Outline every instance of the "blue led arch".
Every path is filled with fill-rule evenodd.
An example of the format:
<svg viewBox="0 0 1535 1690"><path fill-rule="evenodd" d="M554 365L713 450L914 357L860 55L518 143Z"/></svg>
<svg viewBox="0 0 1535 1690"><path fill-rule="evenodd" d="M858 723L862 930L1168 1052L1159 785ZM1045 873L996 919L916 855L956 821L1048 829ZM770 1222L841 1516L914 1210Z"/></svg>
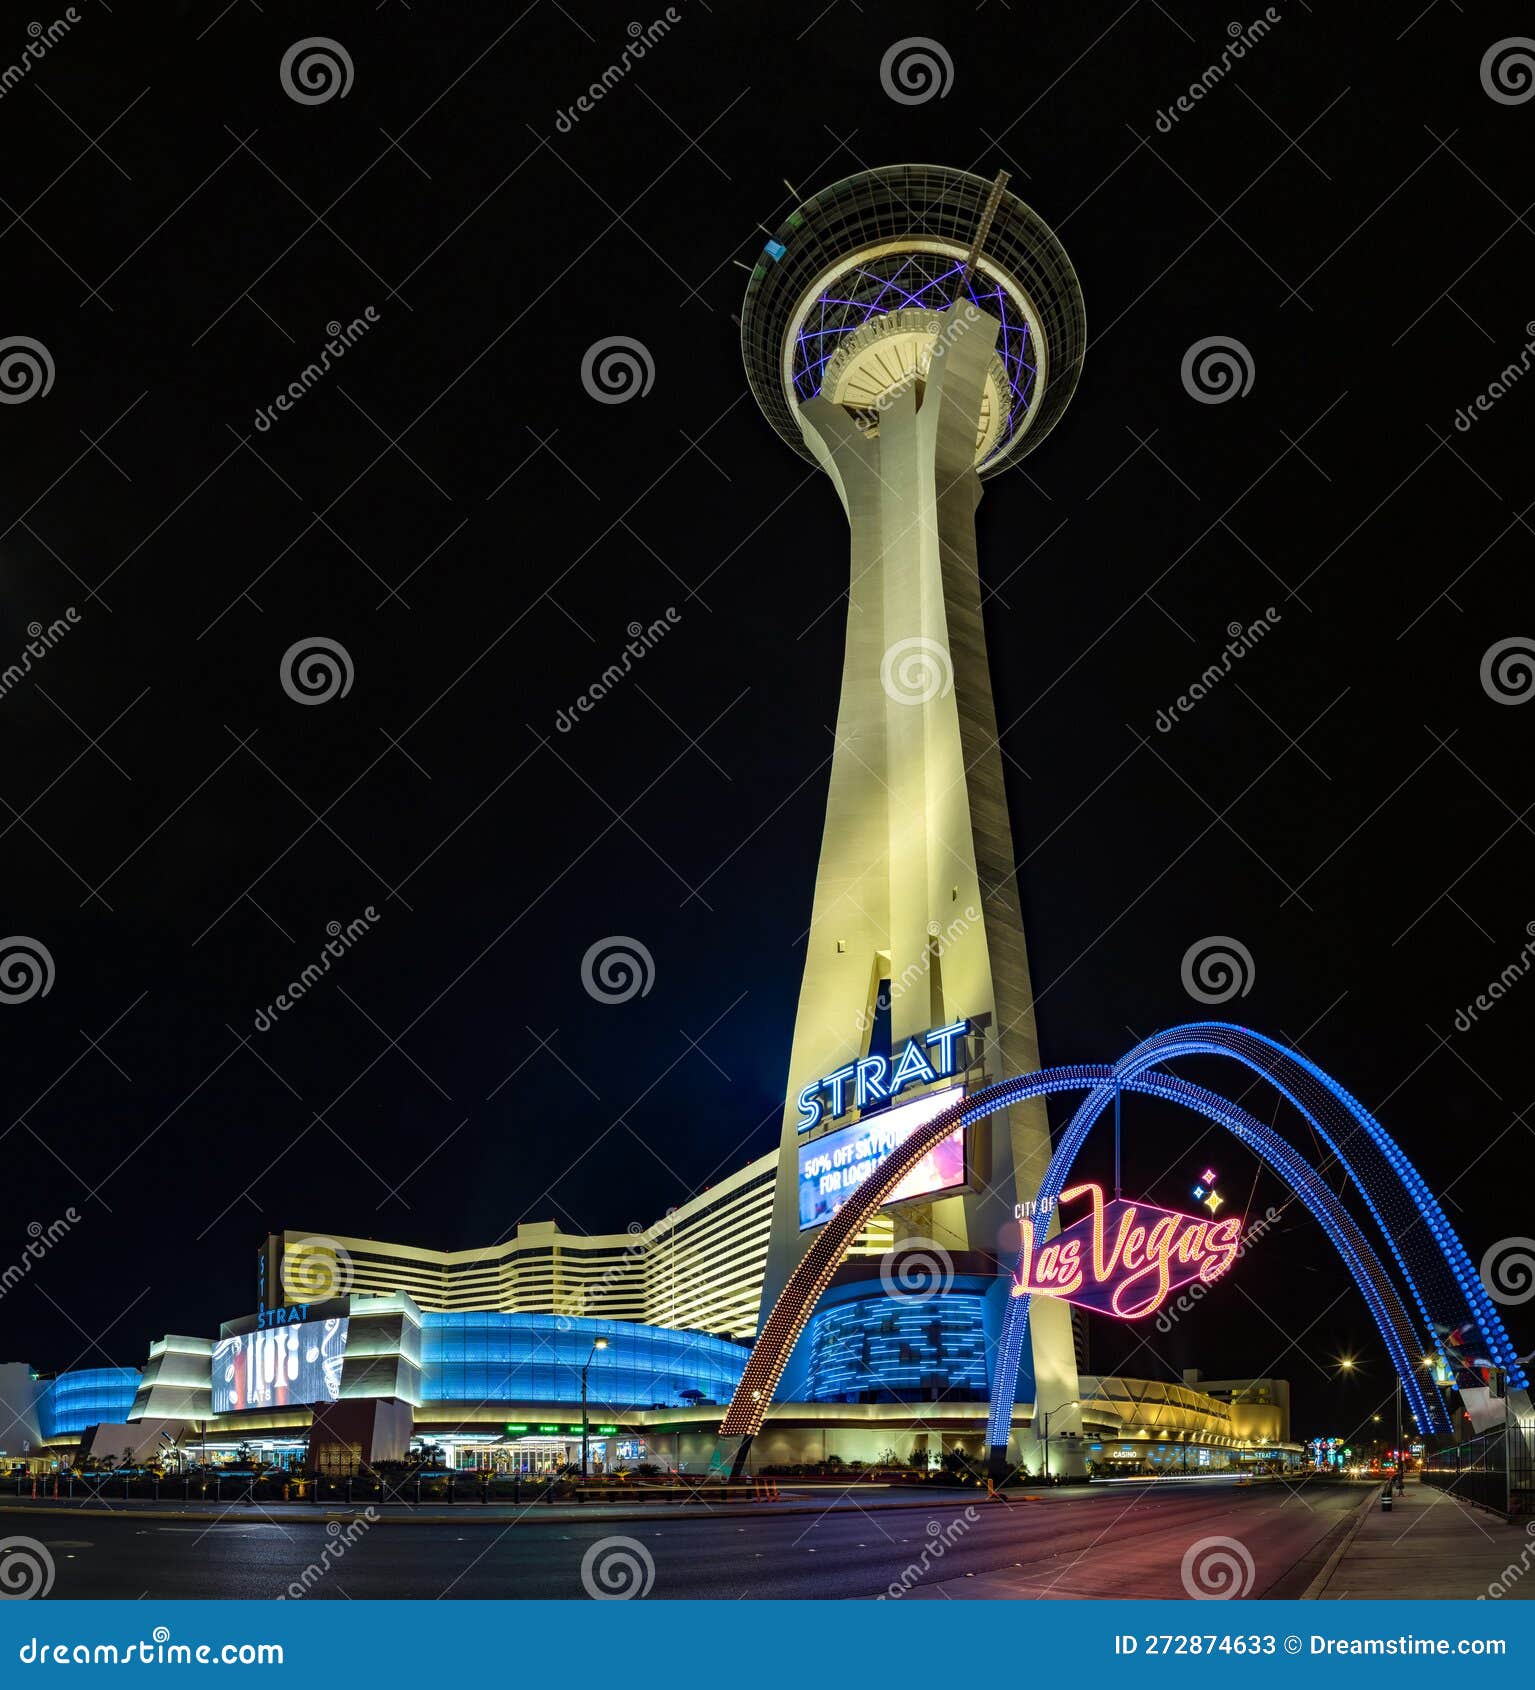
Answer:
<svg viewBox="0 0 1535 1690"><path fill-rule="evenodd" d="M1362 1103L1315 1064L1293 1050L1249 1029L1210 1021L1168 1029L1145 1040L1116 1064L1115 1073L1122 1086L1128 1077L1185 1054L1231 1057L1264 1077L1308 1119L1346 1171L1381 1230L1424 1322L1426 1342L1443 1354L1436 1328L1451 1329L1474 1320L1491 1360L1504 1372L1511 1388L1526 1389L1527 1377L1495 1306L1439 1202L1397 1144Z"/></svg>

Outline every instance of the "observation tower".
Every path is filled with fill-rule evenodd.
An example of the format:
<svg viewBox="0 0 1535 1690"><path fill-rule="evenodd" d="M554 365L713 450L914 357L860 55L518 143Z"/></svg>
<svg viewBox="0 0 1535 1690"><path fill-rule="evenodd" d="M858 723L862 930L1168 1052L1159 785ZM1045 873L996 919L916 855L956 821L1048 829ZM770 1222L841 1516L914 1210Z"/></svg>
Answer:
<svg viewBox="0 0 1535 1690"><path fill-rule="evenodd" d="M1081 288L1057 237L1005 184L942 166L902 165L865 172L829 186L796 209L767 244L751 274L741 318L745 370L758 405L788 446L827 473L845 510L852 542L846 644L823 837L793 1042L761 1318L762 1322L838 1195L858 1182L870 1144L938 1098L1041 1067L1010 823L983 631L974 519L983 484L1035 450L1058 422L1077 384L1086 336ZM1045 1104L1035 1099L967 1132L962 1173L954 1157L899 1194L865 1249L905 1246L934 1260L936 1277L996 1288L984 1318L988 1351L1018 1240L1015 1204L1033 1198L1052 1158ZM1069 1311L1057 1302L1037 1310L1018 1398L1050 1411L1078 1397ZM805 1366L786 1373L779 1397L794 1400ZM891 1289L872 1281L871 1306ZM856 1367L842 1379L857 1398ZM942 1368L924 1386L943 1389Z"/></svg>

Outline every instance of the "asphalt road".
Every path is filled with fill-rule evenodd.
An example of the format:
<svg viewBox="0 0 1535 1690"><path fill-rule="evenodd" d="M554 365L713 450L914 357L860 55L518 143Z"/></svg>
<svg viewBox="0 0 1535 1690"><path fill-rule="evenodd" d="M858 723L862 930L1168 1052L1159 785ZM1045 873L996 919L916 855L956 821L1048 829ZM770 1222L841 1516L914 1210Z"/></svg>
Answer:
<svg viewBox="0 0 1535 1690"><path fill-rule="evenodd" d="M1250 1596L1297 1596L1328 1553L1362 1499L1358 1487L1261 1485L1150 1493L1129 1489L1029 1502L875 1512L844 1508L826 1513L715 1519L703 1514L638 1522L552 1522L504 1527L381 1523L358 1530L335 1523L205 1524L47 1514L0 1515L0 1539L24 1536L44 1543L55 1564L53 1598L269 1598L298 1592L312 1599L585 1598L585 1580L619 1590L647 1585L649 1598L851 1598L876 1596L896 1586L917 1595L979 1575L1008 1573L1024 1595L1185 1599L1184 1559L1208 1538L1234 1538L1253 1562Z"/></svg>

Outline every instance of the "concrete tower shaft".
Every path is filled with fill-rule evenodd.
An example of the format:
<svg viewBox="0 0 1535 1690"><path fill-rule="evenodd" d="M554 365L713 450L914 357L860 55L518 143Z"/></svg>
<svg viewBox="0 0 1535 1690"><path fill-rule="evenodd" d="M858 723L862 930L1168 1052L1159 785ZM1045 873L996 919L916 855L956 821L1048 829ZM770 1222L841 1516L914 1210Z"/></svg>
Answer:
<svg viewBox="0 0 1535 1690"><path fill-rule="evenodd" d="M902 1091L899 1103L963 1080L972 1088L1042 1066L983 627L975 523L983 476L1028 448L1061 413L1080 360L1081 307L1070 265L1047 229L997 185L929 167L904 167L837 185L791 218L749 286L742 334L754 391L774 426L823 469L837 490L851 531L846 645L823 838L792 1049L761 1317L763 1324L815 1233L801 1209L800 1148L820 1142L800 1100L805 1088L958 1022L969 1022L965 1071ZM1053 1153L1042 1097L970 1129L965 1182L889 1210L897 1237L929 1237L946 1250L998 1259L999 1290L1018 1237L1014 1204L1034 1197ZM1069 1310L1059 1301L1037 1311L1030 1344L1035 1401L1054 1411L1079 1395ZM875 1091L867 1102L850 1087L826 1112L832 1121L873 1125L888 1103ZM876 995L888 983L888 1051L875 1050ZM1001 209L992 229L1006 262L971 240L988 211Z"/></svg>
<svg viewBox="0 0 1535 1690"><path fill-rule="evenodd" d="M937 344L924 378L901 381L880 398L877 426L820 396L798 411L806 442L838 490L851 530L851 578L847 643L824 839L791 1058L791 1101L785 1113L763 1318L802 1251L797 1183L800 1112L792 1100L807 1079L835 1072L869 1054L872 996L881 978L891 981L891 1049L931 1028L969 1017L980 1030L971 1054L988 1078L1033 1071L1040 1057L981 614L974 517L981 490L975 462L978 417L995 356L998 322L966 301L940 314ZM949 1250L1007 1254L1014 1232L1014 1202L1034 1194L1051 1158L1045 1103L1034 1099L971 1136L972 1189L913 1213L896 1211L898 1231L923 1231ZM1058 1303L1038 1312L1033 1374L1053 1405L1076 1397L1076 1380L1068 1309Z"/></svg>

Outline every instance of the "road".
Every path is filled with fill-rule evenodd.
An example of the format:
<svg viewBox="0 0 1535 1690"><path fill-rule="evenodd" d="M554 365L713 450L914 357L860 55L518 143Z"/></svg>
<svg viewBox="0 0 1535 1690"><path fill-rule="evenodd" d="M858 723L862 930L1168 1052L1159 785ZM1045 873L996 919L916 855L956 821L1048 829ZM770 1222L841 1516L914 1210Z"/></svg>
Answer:
<svg viewBox="0 0 1535 1690"><path fill-rule="evenodd" d="M1053 1495L1038 1501L870 1511L846 1507L818 1514L712 1518L705 1514L620 1522L553 1521L502 1526L391 1522L351 1527L332 1522L208 1524L44 1513L0 1514L0 1538L28 1537L44 1544L55 1563L54 1598L269 1598L294 1593L320 1599L435 1598L584 1598L583 1560L588 1579L647 1585L649 1598L866 1598L886 1593L963 1595L967 1578L1004 1574L1018 1596L1185 1599L1184 1560L1209 1538L1236 1539L1235 1566L1252 1559L1251 1597L1299 1595L1359 1506L1362 1491L1349 1485L1272 1485L1149 1492L1131 1489Z"/></svg>

